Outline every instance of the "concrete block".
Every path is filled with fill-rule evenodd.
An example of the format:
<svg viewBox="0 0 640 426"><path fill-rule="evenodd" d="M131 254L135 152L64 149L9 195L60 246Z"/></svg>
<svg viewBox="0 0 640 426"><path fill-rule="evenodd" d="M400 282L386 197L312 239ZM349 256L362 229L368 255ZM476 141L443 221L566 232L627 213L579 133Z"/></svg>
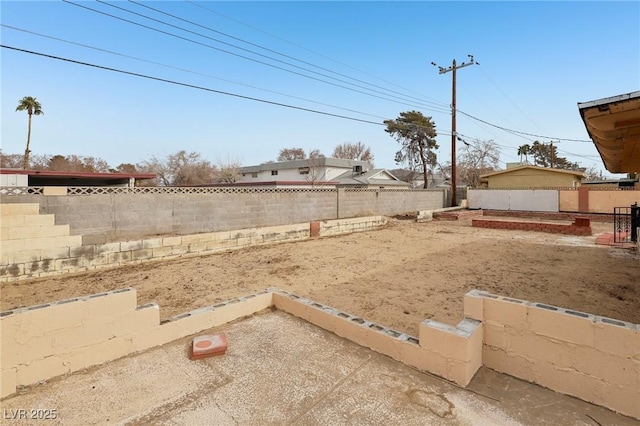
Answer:
<svg viewBox="0 0 640 426"><path fill-rule="evenodd" d="M309 315L308 321L313 324L319 327L331 332L335 332L336 328L337 316L337 311L328 307L324 307L314 302L309 304L308 317Z"/></svg>
<svg viewBox="0 0 640 426"><path fill-rule="evenodd" d="M640 391L640 387L628 388L612 383L603 383L601 391L602 399L593 402L599 405L602 405L616 412L632 417L636 419L640 419Z"/></svg>
<svg viewBox="0 0 640 426"><path fill-rule="evenodd" d="M86 313L85 317L87 322L103 322L108 321L108 318L117 318L128 312L135 311L137 307L137 297L135 288L126 288L105 293L101 293L88 296L83 302Z"/></svg>
<svg viewBox="0 0 640 426"><path fill-rule="evenodd" d="M425 371L446 378L447 372L447 358L440 354L424 348L416 344L408 342L401 342L400 347L400 358L401 362L414 367L420 370Z"/></svg>
<svg viewBox="0 0 640 426"><path fill-rule="evenodd" d="M367 328L367 344L366 346L377 352L384 354L396 360L401 360L401 341L399 338L402 334L396 331L384 328L376 324L369 324Z"/></svg>
<svg viewBox="0 0 640 426"><path fill-rule="evenodd" d="M576 312L569 313L563 309L547 305L538 303L534 304L529 304L527 308L527 320L528 328L535 333L572 343L579 345L594 346L595 324L594 325L595 317L589 314Z"/></svg>
<svg viewBox="0 0 640 426"><path fill-rule="evenodd" d="M281 310L309 322L309 304L305 303L307 300L294 295L285 295L275 292L273 294L273 301L276 307Z"/></svg>
<svg viewBox="0 0 640 426"><path fill-rule="evenodd" d="M368 327L370 323L361 318L348 315L344 313L338 313L337 318L334 324L335 328L335 334L367 348L369 341L369 331Z"/></svg>
<svg viewBox="0 0 640 426"><path fill-rule="evenodd" d="M483 307L484 320L490 321L521 329L526 327L527 315L527 306L526 302L515 299L501 297L495 298L485 297Z"/></svg>
<svg viewBox="0 0 640 426"><path fill-rule="evenodd" d="M574 346L566 342L554 339L525 330L517 330L507 328L505 335L507 346L505 351L509 354L526 357L537 363L544 363L554 365L563 365L563 359L571 355L571 350Z"/></svg>
<svg viewBox="0 0 640 426"><path fill-rule="evenodd" d="M465 294L464 299L464 316L470 318L480 321L484 320L483 311L484 298L482 293L476 290L473 290Z"/></svg>
<svg viewBox="0 0 640 426"><path fill-rule="evenodd" d="M97 365L123 357L133 352L132 338L128 336L126 337L116 337L91 346L78 349L63 357L65 363L68 367L68 371L77 371L92 366ZM51 374L48 378L54 377L60 374Z"/></svg>
<svg viewBox="0 0 640 426"><path fill-rule="evenodd" d="M162 247L162 243L163 239L159 237L159 238L146 239L142 240L143 245L142 249L150 249Z"/></svg>
<svg viewBox="0 0 640 426"><path fill-rule="evenodd" d="M121 249L120 242L112 242L114 243L96 244L96 253L116 253L121 251Z"/></svg>
<svg viewBox="0 0 640 426"><path fill-rule="evenodd" d="M29 226L16 226L9 228L0 228L0 239L5 240L11 240L27 238L41 238L65 236L69 235L69 225L39 226L27 225Z"/></svg>
<svg viewBox="0 0 640 426"><path fill-rule="evenodd" d="M103 244L107 243L107 236L104 234L95 234L91 235L82 235L82 245L94 245Z"/></svg>
<svg viewBox="0 0 640 426"><path fill-rule="evenodd" d="M635 325L630 323L603 317L595 317L594 332L594 348L604 353L611 354L624 358L635 358L640 360L640 334Z"/></svg>
<svg viewBox="0 0 640 426"><path fill-rule="evenodd" d="M108 253L108 255L109 263L115 265L123 264L131 262L132 258L131 257L131 251L120 251L118 252L114 252Z"/></svg>
<svg viewBox="0 0 640 426"><path fill-rule="evenodd" d="M43 189L43 195L48 196L66 196L67 194L67 187L57 186L45 186Z"/></svg>
<svg viewBox="0 0 640 426"><path fill-rule="evenodd" d="M15 367L5 369L3 368L0 374L0 398L4 398L13 394L16 392L17 380L17 370Z"/></svg>
<svg viewBox="0 0 640 426"><path fill-rule="evenodd" d="M147 260L152 258L153 256L153 249L140 249L136 250L132 250L131 253L131 260Z"/></svg>
<svg viewBox="0 0 640 426"><path fill-rule="evenodd" d="M182 237L180 236L176 236L172 237L164 237L162 242L163 246L178 246L182 244Z"/></svg>
<svg viewBox="0 0 640 426"><path fill-rule="evenodd" d="M25 215L39 215L39 203L0 203L0 216Z"/></svg>
<svg viewBox="0 0 640 426"><path fill-rule="evenodd" d="M120 250L123 251L132 251L139 250L143 249L143 240L135 240L133 241L124 241L120 242Z"/></svg>
<svg viewBox="0 0 640 426"><path fill-rule="evenodd" d="M31 385L43 380L47 380L53 377L65 374L71 371L69 363L64 360L61 356L49 356L49 357L33 361L27 365L25 364L19 364L16 369L16 384L19 386Z"/></svg>
<svg viewBox="0 0 640 426"><path fill-rule="evenodd" d="M482 357L484 365L499 372L508 374L521 379L529 381L534 381L534 376L532 370L534 363L527 358L513 353L509 354L503 350L484 345L483 346L483 355Z"/></svg>
<svg viewBox="0 0 640 426"><path fill-rule="evenodd" d="M165 246L161 247L152 249L152 257L154 258L175 257L183 255L188 253L188 247L184 246ZM164 240L163 243L164 245Z"/></svg>
<svg viewBox="0 0 640 426"><path fill-rule="evenodd" d="M447 358L451 358L465 362L471 361L471 352L469 346L469 335L452 326L429 320L425 320L420 324L419 338L421 347L440 354Z"/></svg>
<svg viewBox="0 0 640 426"><path fill-rule="evenodd" d="M612 383L632 389L640 389L640 360L635 360L601 352L593 348L579 346L573 348L565 354L559 366L584 374L607 383Z"/></svg>

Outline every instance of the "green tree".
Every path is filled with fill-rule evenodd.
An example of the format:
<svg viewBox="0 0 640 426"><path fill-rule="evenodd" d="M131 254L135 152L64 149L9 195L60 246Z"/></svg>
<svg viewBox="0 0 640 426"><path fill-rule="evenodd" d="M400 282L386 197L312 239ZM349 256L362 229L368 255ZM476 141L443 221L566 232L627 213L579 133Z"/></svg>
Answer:
<svg viewBox="0 0 640 426"><path fill-rule="evenodd" d="M545 167L569 170L575 170L580 167L578 163L574 163L568 160L564 157L559 156L557 148L552 142L544 143L535 140L531 147L530 154L532 154L534 159L534 164L538 166Z"/></svg>
<svg viewBox="0 0 640 426"><path fill-rule="evenodd" d="M518 148L518 152L517 153L520 157L520 161L522 164L522 157L523 155L525 156L525 160L528 164L528 156L531 152L531 146L528 144L524 144Z"/></svg>
<svg viewBox="0 0 640 426"><path fill-rule="evenodd" d="M426 117L422 113L415 111L401 112L399 117L394 120L385 120L384 124L388 127L384 130L388 133L400 144L400 150L396 152L395 159L396 163L406 163L412 171L421 168L424 180L424 188L428 188L428 180L429 166L432 170L437 164L437 154L433 151L439 148L435 138L437 135L434 122L431 117Z"/></svg>
<svg viewBox="0 0 640 426"><path fill-rule="evenodd" d="M20 100L18 105L15 111L27 111L28 115L28 128L27 141L23 163L23 169L27 169L29 165L30 144L32 116L35 115L42 115L43 111L40 103L36 99L35 97L27 96Z"/></svg>

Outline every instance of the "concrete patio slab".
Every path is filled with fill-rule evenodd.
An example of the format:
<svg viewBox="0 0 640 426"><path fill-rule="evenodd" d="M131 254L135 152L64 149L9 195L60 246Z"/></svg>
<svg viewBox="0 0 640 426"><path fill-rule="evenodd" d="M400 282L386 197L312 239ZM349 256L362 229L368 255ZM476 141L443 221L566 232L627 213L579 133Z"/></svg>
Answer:
<svg viewBox="0 0 640 426"><path fill-rule="evenodd" d="M205 334L224 331L229 342L226 355L193 361L188 359L189 337L157 348L22 390L18 395L1 401L4 425L20 425L38 423L29 416L41 410L55 410L55 417L46 424L85 425L95 424L224 425L255 425L278 424L303 425L384 425L519 425L540 424L585 425L609 424L639 426L640 422L588 403L482 368L467 389L411 368L280 311L265 310L251 317L200 333Z"/></svg>

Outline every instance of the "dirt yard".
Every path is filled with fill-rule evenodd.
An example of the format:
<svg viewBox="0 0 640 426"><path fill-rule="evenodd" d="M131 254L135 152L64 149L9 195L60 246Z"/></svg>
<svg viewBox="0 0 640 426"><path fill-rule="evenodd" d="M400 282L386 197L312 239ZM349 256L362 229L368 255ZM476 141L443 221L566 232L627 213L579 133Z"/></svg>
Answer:
<svg viewBox="0 0 640 426"><path fill-rule="evenodd" d="M151 263L110 270L3 284L1 306L5 310L132 286L137 290L139 304L157 301L163 318L270 287L277 287L417 336L419 323L426 317L454 325L462 318L464 293L474 288L510 297L546 303L640 324L640 257L629 250L594 245L596 235L611 230L611 224L593 224L594 237L577 237L472 228L470 221L417 223L409 220L390 219L389 224L380 230L321 239L252 248L201 257Z"/></svg>

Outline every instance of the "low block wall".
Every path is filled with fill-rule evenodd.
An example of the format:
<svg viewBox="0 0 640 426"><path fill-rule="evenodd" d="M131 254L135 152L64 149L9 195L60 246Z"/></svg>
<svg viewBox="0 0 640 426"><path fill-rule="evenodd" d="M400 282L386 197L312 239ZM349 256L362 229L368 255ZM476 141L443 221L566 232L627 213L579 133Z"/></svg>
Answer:
<svg viewBox="0 0 640 426"><path fill-rule="evenodd" d="M539 222L509 221L494 219L472 219L472 226L476 227L493 229L516 230L541 232L583 236L588 236L592 235L592 228L587 224L582 224L582 219L576 219L573 224L559 224Z"/></svg>
<svg viewBox="0 0 640 426"><path fill-rule="evenodd" d="M3 246L2 259L0 266L0 282L4 282L112 267L151 261L168 260L180 257L207 255L221 251L281 242L299 241L310 238L310 223L302 223L291 225L287 225L188 235L164 237L100 244L79 245L35 250L23 250L12 252ZM386 224L386 218L378 216L325 221L320 223L319 233L320 237L375 229Z"/></svg>
<svg viewBox="0 0 640 426"><path fill-rule="evenodd" d="M481 321L484 325L483 364L490 368L611 409L640 420L640 326L616 320L538 303L534 303L493 295L478 291L473 291L465 295L465 316Z"/></svg>
<svg viewBox="0 0 640 426"><path fill-rule="evenodd" d="M481 365L482 324L474 319L465 319L455 327L429 320L425 320L420 326L420 334L418 338L387 328L381 325L316 302L277 289L274 293L274 303L275 307L305 320L345 338L403 363L434 374L464 386L468 384Z"/></svg>
<svg viewBox="0 0 640 426"><path fill-rule="evenodd" d="M474 290L464 296L464 319L455 327L429 320L421 322L418 339L319 303L277 289L273 289L194 310L160 323L159 307L154 303L137 307L135 289L120 290L0 313L0 338L1 398L15 393L17 388L112 360L212 328L270 307L280 309L354 342L409 365L466 386L481 365L608 408L640 420L640 326L616 320L542 304L502 297Z"/></svg>
<svg viewBox="0 0 640 426"><path fill-rule="evenodd" d="M15 393L17 388L96 365L157 346L254 313L272 306L272 296L269 291L232 300L175 317L161 324L157 303L137 307L136 290L129 288L120 290L0 313L0 338L1 398Z"/></svg>

